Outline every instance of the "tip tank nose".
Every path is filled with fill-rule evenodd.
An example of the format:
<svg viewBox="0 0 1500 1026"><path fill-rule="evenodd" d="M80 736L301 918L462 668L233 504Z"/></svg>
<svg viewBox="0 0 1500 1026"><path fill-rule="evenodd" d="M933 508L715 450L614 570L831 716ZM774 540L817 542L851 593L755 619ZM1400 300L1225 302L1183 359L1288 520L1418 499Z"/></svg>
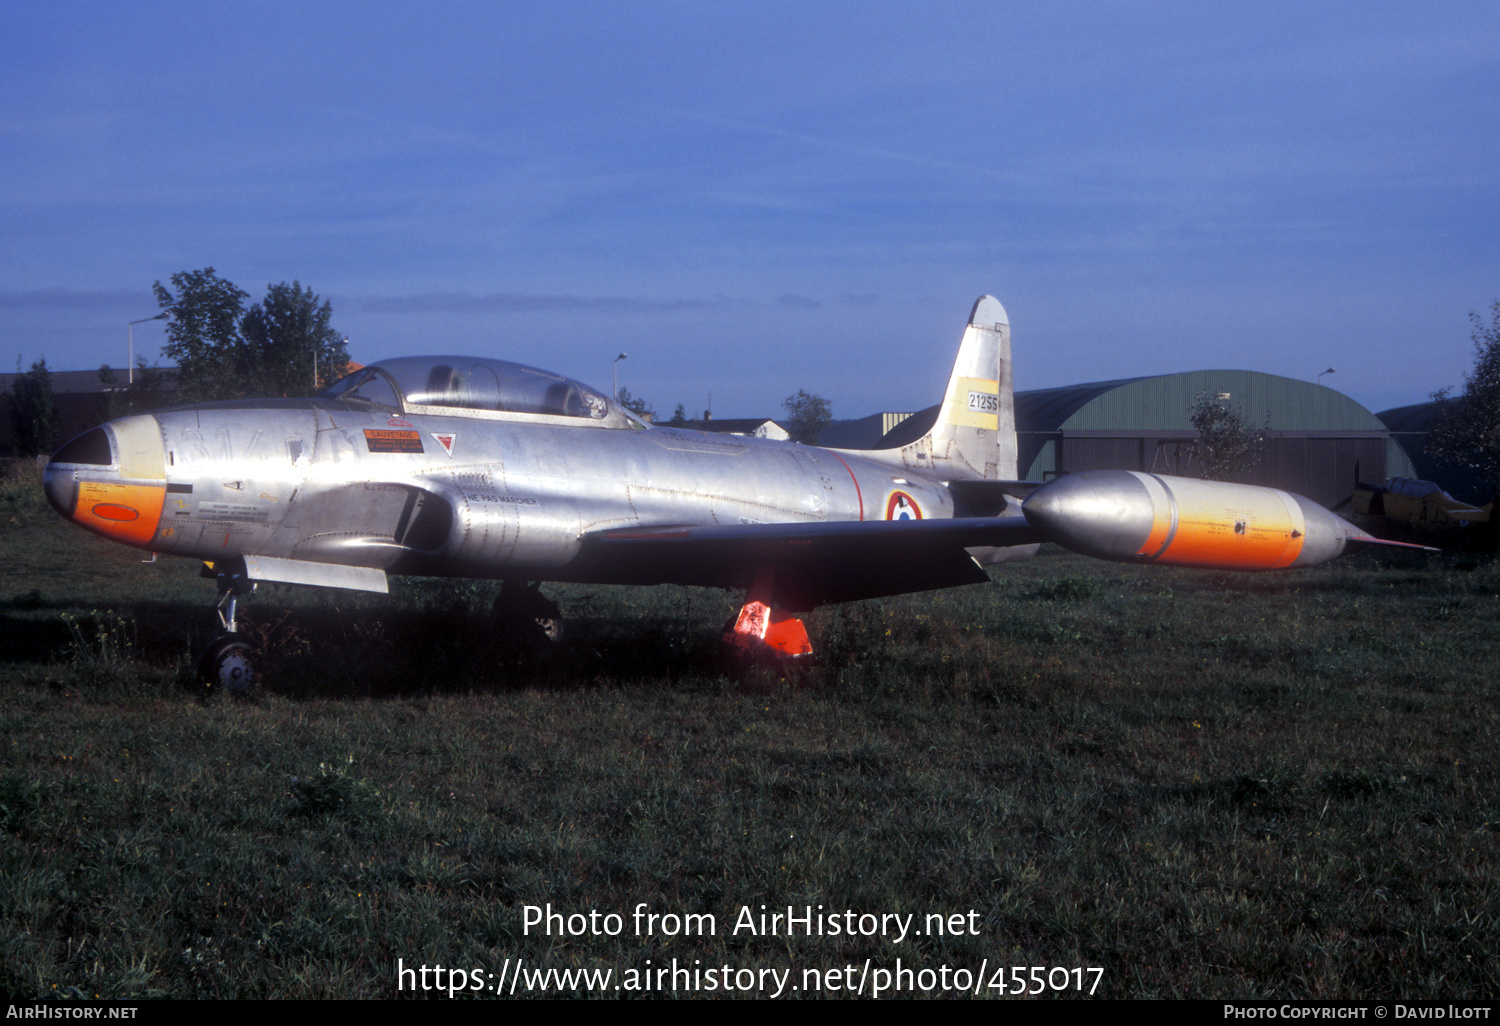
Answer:
<svg viewBox="0 0 1500 1026"><path fill-rule="evenodd" d="M1151 536L1156 519L1153 498L1147 487L1136 475L1126 471L1098 471L1072 474L1055 479L1033 492L1021 506L1027 520L1056 543L1073 550L1102 558L1118 560L1136 558Z"/></svg>

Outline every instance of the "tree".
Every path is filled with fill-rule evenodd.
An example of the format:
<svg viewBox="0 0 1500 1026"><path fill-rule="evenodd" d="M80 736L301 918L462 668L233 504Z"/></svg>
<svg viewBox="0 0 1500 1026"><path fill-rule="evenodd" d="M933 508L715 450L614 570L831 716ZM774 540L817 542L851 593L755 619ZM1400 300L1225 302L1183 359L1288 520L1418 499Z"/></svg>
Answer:
<svg viewBox="0 0 1500 1026"><path fill-rule="evenodd" d="M258 394L287 396L310 395L346 374L348 365L346 342L331 326L331 304L296 282L269 286L265 300L248 310L241 322L241 331L248 349L247 357Z"/></svg>
<svg viewBox="0 0 1500 1026"><path fill-rule="evenodd" d="M1493 304L1491 325L1486 326L1477 311L1470 314L1476 356L1474 369L1465 376L1465 391L1455 399L1449 399L1450 389L1445 388L1432 395L1438 402L1438 411L1426 445L1426 452L1443 463L1477 470L1500 492L1500 301Z"/></svg>
<svg viewBox="0 0 1500 1026"><path fill-rule="evenodd" d="M643 420L650 422L655 420L656 412L643 398L634 397L627 388L621 387L616 398L619 405Z"/></svg>
<svg viewBox="0 0 1500 1026"><path fill-rule="evenodd" d="M159 305L170 314L163 354L178 365L178 390L182 399L189 402L233 398L243 394L240 373L244 362L244 343L239 330L246 293L220 277L210 268L174 274L170 281L177 292L175 296L158 281L153 286Z"/></svg>
<svg viewBox="0 0 1500 1026"><path fill-rule="evenodd" d="M11 392L5 399L11 421L17 450L21 456L32 457L52 452L57 442L56 412L50 375L44 359L39 359L32 364L29 372L19 376L13 381Z"/></svg>
<svg viewBox="0 0 1500 1026"><path fill-rule="evenodd" d="M1190 422L1199 434L1192 444L1189 456L1202 464L1204 479L1226 481L1237 479L1264 456L1268 423L1258 427L1248 424L1240 410L1230 403L1228 396L1204 394L1196 397L1191 407Z"/></svg>
<svg viewBox="0 0 1500 1026"><path fill-rule="evenodd" d="M682 403L677 404L669 424L673 426L685 426L688 420L685 409Z"/></svg>
<svg viewBox="0 0 1500 1026"><path fill-rule="evenodd" d="M178 364L180 398L190 401L256 397L307 396L348 371L346 342L331 326L331 305L297 282L269 285L265 299L246 310L242 302L250 297L209 268L172 275L175 294L156 282L155 289L159 304L171 314L164 354Z"/></svg>
<svg viewBox="0 0 1500 1026"><path fill-rule="evenodd" d="M800 389L796 394L787 398L783 404L788 416L788 428L793 440L807 445L816 444L819 433L832 421L830 401Z"/></svg>

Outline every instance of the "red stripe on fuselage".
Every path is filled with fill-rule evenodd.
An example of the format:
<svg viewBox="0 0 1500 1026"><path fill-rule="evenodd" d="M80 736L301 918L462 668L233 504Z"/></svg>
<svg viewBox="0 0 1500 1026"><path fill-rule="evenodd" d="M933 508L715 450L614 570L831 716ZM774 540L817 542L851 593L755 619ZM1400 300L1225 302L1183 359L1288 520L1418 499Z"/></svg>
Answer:
<svg viewBox="0 0 1500 1026"><path fill-rule="evenodd" d="M830 451L830 454L835 456L849 473L854 484L859 506L859 520L865 520L862 494L857 477L847 463L835 452Z"/></svg>

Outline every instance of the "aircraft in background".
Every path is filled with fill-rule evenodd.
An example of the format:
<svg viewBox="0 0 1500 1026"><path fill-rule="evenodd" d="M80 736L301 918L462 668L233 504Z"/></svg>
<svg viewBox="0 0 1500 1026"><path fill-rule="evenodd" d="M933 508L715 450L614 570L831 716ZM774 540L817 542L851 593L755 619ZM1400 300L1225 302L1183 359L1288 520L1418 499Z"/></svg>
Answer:
<svg viewBox="0 0 1500 1026"><path fill-rule="evenodd" d="M225 402L176 407L112 421L71 440L54 455L43 476L46 495L60 513L93 532L142 549L203 560L217 582L223 631L199 662L204 681L238 690L254 682L254 652L237 628L236 602L262 581L386 592L388 574L500 579L496 622L510 633L558 635L561 611L537 589L545 581L646 585L673 583L745 590L746 597L725 638L742 653L800 657L813 650L798 614L818 605L989 581L984 566L1030 556L1043 540L1108 560L1248 570L1309 566L1334 558L1352 543L1386 544L1305 498L1274 489L1122 471L1085 472L1041 484L1017 481L1008 316L999 301L985 295L975 303L935 421L921 438L895 448L853 451L647 425L596 390L569 378L517 364L466 356L398 358L363 367L314 398Z"/></svg>
<svg viewBox="0 0 1500 1026"><path fill-rule="evenodd" d="M1434 534L1490 522L1494 503L1479 508L1455 499L1434 482L1398 477L1389 478L1382 487L1357 481L1356 485L1349 501L1352 513L1358 516L1400 524L1413 531Z"/></svg>

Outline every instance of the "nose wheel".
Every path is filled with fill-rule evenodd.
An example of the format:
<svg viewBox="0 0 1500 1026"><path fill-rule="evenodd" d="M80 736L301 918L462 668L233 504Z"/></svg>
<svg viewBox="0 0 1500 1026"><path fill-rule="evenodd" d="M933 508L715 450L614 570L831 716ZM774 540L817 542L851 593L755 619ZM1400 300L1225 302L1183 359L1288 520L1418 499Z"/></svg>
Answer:
<svg viewBox="0 0 1500 1026"><path fill-rule="evenodd" d="M198 681L211 690L219 690L235 698L247 698L253 694L259 677L253 646L242 634L222 634L211 643L200 659L198 669Z"/></svg>

